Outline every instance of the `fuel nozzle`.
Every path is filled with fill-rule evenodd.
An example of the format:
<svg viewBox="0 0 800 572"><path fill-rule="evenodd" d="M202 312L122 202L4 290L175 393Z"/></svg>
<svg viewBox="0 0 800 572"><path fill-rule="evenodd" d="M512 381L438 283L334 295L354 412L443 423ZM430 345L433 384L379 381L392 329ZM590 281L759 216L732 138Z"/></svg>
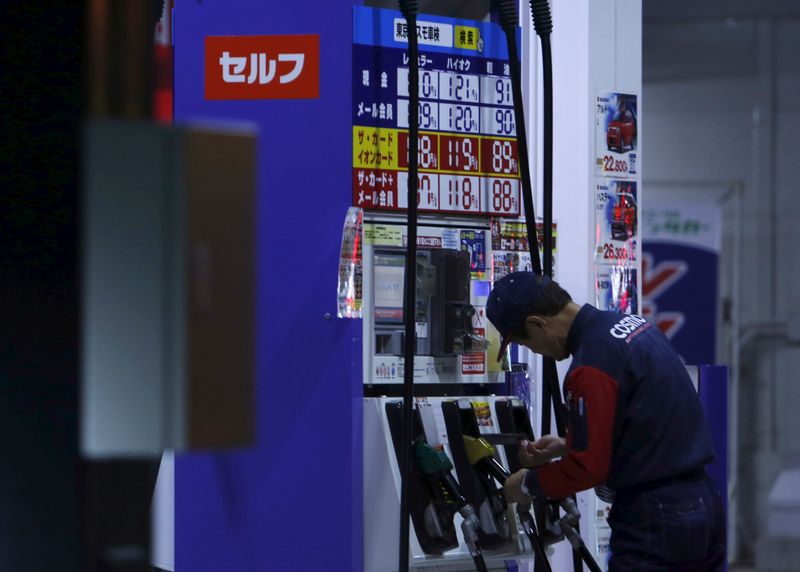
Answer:
<svg viewBox="0 0 800 572"><path fill-rule="evenodd" d="M476 438L469 436L464 436L464 444L468 459L471 465L481 468L503 485L511 474L494 458L494 447L483 438ZM537 570L541 569L547 572L553 572L544 551L544 546L536 528L533 517L529 511L530 506L524 506L518 503L517 511L522 527L529 539L537 560Z"/></svg>
<svg viewBox="0 0 800 572"><path fill-rule="evenodd" d="M579 550L583 544L582 540L576 528L579 524L581 515L573 498L569 497L558 502L565 514L559 519L557 523L564 535L568 540L575 550Z"/></svg>
<svg viewBox="0 0 800 572"><path fill-rule="evenodd" d="M415 444L414 449L415 457L422 472L442 486L448 500L457 506L460 510L461 506L468 504L457 483L451 473L453 466L451 461L444 451L436 449L427 443L420 441Z"/></svg>
<svg viewBox="0 0 800 572"><path fill-rule="evenodd" d="M576 503L575 499L570 497L559 501L559 504L565 513L558 521L557 524L571 545L575 553L579 555L591 572L601 572L602 570L583 541L577 529L580 521L580 513Z"/></svg>
<svg viewBox="0 0 800 572"><path fill-rule="evenodd" d="M475 510L462 493L458 484L451 474L453 467L452 463L444 451L438 450L424 442L417 442L414 447L414 453L421 471L438 484L442 492L448 500L456 505L457 509L463 520L461 526L463 535L469 551L475 562L482 561L482 553L478 543L479 520Z"/></svg>
<svg viewBox="0 0 800 572"><path fill-rule="evenodd" d="M468 459L471 465L482 468L498 481L500 484L504 484L506 479L510 476L509 473L494 457L495 451L494 447L487 441L483 438L477 438L464 435L464 444Z"/></svg>

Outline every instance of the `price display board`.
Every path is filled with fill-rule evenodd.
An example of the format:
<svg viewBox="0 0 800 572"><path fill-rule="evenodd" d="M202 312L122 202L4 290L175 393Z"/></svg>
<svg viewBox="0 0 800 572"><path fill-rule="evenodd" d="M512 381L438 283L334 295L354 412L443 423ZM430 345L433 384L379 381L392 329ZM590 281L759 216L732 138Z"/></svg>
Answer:
<svg viewBox="0 0 800 572"><path fill-rule="evenodd" d="M419 15L416 31L420 46L419 65L418 210L430 212L519 217L521 205L518 153L510 73L504 34L499 26L494 24ZM395 211L407 209L409 153L408 28L401 12L354 6L353 81L353 205L366 209Z"/></svg>

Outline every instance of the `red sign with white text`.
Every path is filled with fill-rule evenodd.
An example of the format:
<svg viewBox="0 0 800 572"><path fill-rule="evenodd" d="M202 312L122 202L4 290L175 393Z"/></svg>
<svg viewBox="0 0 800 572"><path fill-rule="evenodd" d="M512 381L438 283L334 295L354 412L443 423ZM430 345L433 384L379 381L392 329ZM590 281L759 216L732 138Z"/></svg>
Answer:
<svg viewBox="0 0 800 572"><path fill-rule="evenodd" d="M319 97L319 34L303 35L231 36L210 36L205 38L205 98L212 100L279 99L306 99Z"/></svg>

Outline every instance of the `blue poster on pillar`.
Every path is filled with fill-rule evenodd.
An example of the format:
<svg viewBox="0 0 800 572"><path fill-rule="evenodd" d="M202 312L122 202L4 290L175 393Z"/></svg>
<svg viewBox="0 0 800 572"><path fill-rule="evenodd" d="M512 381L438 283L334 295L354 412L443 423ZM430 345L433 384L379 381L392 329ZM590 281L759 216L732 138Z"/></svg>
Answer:
<svg viewBox="0 0 800 572"><path fill-rule="evenodd" d="M642 279L643 315L665 332L686 364L716 364L720 236L720 217L718 208L712 204L668 204L650 200L643 212Z"/></svg>

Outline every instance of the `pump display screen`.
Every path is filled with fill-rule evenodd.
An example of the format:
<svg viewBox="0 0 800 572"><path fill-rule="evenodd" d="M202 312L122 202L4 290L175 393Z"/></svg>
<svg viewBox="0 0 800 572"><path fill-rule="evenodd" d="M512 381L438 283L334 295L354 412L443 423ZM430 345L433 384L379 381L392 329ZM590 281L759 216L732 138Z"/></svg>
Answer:
<svg viewBox="0 0 800 572"><path fill-rule="evenodd" d="M375 254L373 268L374 300L374 314L376 322L400 323L403 319L404 271L405 259L403 254Z"/></svg>
<svg viewBox="0 0 800 572"><path fill-rule="evenodd" d="M510 73L504 32L495 24L420 15L417 22L419 45L419 86L418 207L421 211L516 217L520 215L520 189L517 142ZM409 62L406 24L399 12L354 6L353 79L353 205L367 209L400 210L407 209L409 100L408 86Z"/></svg>

